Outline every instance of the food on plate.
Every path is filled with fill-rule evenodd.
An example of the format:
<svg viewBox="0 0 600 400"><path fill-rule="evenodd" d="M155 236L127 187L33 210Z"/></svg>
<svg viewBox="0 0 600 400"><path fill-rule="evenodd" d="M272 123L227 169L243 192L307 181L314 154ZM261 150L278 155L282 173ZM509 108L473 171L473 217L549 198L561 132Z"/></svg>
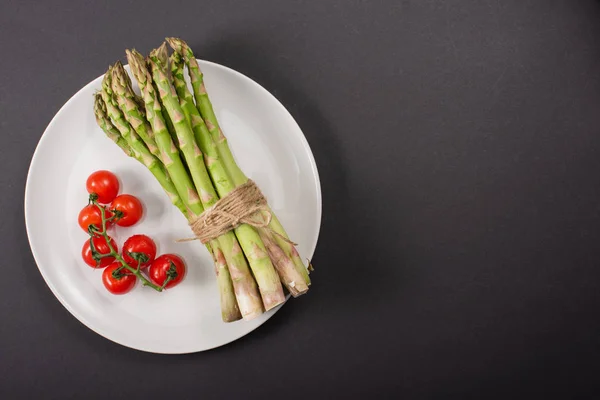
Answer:
<svg viewBox="0 0 600 400"><path fill-rule="evenodd" d="M120 262L114 262L105 268L102 274L102 281L105 287L110 293L118 295L124 294L132 290L135 285L137 280L136 276L123 267Z"/></svg>
<svg viewBox="0 0 600 400"><path fill-rule="evenodd" d="M78 222L80 226L85 232L98 231L102 230L102 211L103 209L109 218L111 215L110 211L108 211L102 206L98 204L89 204L80 211L78 218ZM112 226L113 220L107 220L106 222L108 228L111 224Z"/></svg>
<svg viewBox="0 0 600 400"><path fill-rule="evenodd" d="M86 186L87 190L90 195L95 195L99 203L107 204L113 201L119 192L119 182L115 174L109 171L104 170L100 170L91 174L86 181Z"/></svg>
<svg viewBox="0 0 600 400"><path fill-rule="evenodd" d="M150 278L155 284L160 285L164 288L172 288L181 282L185 276L186 272L186 268L182 259L176 255L172 254L163 254L153 261L149 269L149 274Z"/></svg>
<svg viewBox="0 0 600 400"><path fill-rule="evenodd" d="M86 185L90 193L87 206L83 208L79 215L78 221L81 227L91 236L84 244L82 250L82 257L87 264L95 268L105 268L102 275L102 281L107 290L114 294L123 294L129 292L135 285L138 278L142 281L143 286L148 286L159 292L180 282L185 276L185 267L182 260L177 256L169 254L165 259L173 260L173 268L163 271L155 272L151 280L142 271L155 261L157 249L155 242L147 235L137 234L128 238L125 242L121 254L115 240L108 235L108 230L114 222L119 226L132 226L140 220L143 208L142 204L137 197L130 195L118 195L118 186L117 193L109 193L113 198L111 206L104 206L99 203L100 196L98 192L89 190L90 186L97 188L101 186L89 184L100 176L97 171L88 178ZM116 176L109 171L102 170L102 176L114 177L114 181L118 182ZM118 222L126 221L124 225Z"/></svg>
<svg viewBox="0 0 600 400"><path fill-rule="evenodd" d="M149 237L141 234L130 236L124 243L122 251L123 258L128 265L137 268L138 266L143 269L149 266L154 261L157 249L155 242Z"/></svg>
<svg viewBox="0 0 600 400"><path fill-rule="evenodd" d="M120 226L125 227L131 226L139 222L143 214L143 208L142 204L138 198L129 194L123 194L116 196L112 202L110 208L117 216L115 223Z"/></svg>
<svg viewBox="0 0 600 400"><path fill-rule="evenodd" d="M82 257L89 266L96 268L103 268L115 261L115 257L111 255L111 247L108 247L107 240L104 236L93 236L84 243L82 250ZM112 247L115 251L118 251L118 247L115 241L110 237L108 237L108 241L111 243Z"/></svg>
<svg viewBox="0 0 600 400"><path fill-rule="evenodd" d="M164 189L171 201L186 217L197 239L201 240L213 257L221 301L222 318L226 323L240 319L249 320L285 302L284 288L295 298L307 292L311 283L309 271L279 221L254 183L244 174L235 161L216 116L205 86L204 77L192 51L182 39L166 38L174 52L170 56L165 42L146 57L135 50L125 50L132 74L140 87L141 97L133 91L131 79L121 63L117 62L109 68L102 81L102 90L94 98L94 110L97 123L109 138L117 144L127 155L135 158L148 168ZM161 255L150 266L149 273L154 285L164 285L164 280L171 278L165 287L170 287L179 278L167 276L169 271L177 270L177 263L165 264ZM191 83L191 90L186 83L186 71ZM160 270L163 274L155 280L154 273Z"/></svg>

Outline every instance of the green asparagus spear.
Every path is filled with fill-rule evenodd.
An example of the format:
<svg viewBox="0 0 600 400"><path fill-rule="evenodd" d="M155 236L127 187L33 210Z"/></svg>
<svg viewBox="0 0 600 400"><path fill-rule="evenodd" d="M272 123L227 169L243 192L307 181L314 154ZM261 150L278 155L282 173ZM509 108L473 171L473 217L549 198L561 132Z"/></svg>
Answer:
<svg viewBox="0 0 600 400"><path fill-rule="evenodd" d="M119 132L114 126L106 113L106 107L99 93L94 94L94 112L97 123L107 136L109 138L122 149L127 156L133 157L134 155L132 149L122 137Z"/></svg>
<svg viewBox="0 0 600 400"><path fill-rule="evenodd" d="M160 158L160 153L155 141L153 132L147 120L143 109L140 110L139 104L137 103L136 96L131 86L131 81L121 62L117 61L112 68L111 85L115 100L123 113L125 119L129 123L144 142L152 154Z"/></svg>

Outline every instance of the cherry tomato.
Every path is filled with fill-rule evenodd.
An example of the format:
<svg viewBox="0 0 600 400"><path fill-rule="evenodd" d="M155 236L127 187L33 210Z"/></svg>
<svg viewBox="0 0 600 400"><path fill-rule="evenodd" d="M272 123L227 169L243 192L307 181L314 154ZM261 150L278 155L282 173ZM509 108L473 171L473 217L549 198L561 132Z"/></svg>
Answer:
<svg viewBox="0 0 600 400"><path fill-rule="evenodd" d="M122 216L116 220L116 224L120 226L127 227L133 225L139 221L143 214L143 206L137 197L127 194L123 194L116 197L113 201L111 207L112 210L116 210L121 212Z"/></svg>
<svg viewBox="0 0 600 400"><path fill-rule="evenodd" d="M119 274L114 272L122 265L118 262L114 262L105 268L102 275L102 281L107 290L112 293L117 295L124 294L130 291L135 285L137 277L124 268L119 271Z"/></svg>
<svg viewBox="0 0 600 400"><path fill-rule="evenodd" d="M100 170L91 174L86 181L86 186L88 193L97 195L97 199L99 203L107 204L114 200L118 193L120 185L116 175L109 171L104 170Z"/></svg>
<svg viewBox="0 0 600 400"><path fill-rule="evenodd" d="M170 279L164 288L170 288L176 285L182 281L186 274L186 268L182 259L176 255L172 254L164 254L155 259L151 265L148 274L152 282L161 287L169 277Z"/></svg>
<svg viewBox="0 0 600 400"><path fill-rule="evenodd" d="M102 221L101 212L99 206L93 204L89 204L82 209L79 214L78 218L78 222L81 227L84 231L89 232L89 226L94 225L98 230L102 230ZM111 211L105 209L105 218L110 218L112 215ZM112 223L112 221L107 221L106 225L107 229Z"/></svg>
<svg viewBox="0 0 600 400"><path fill-rule="evenodd" d="M82 256L85 262L90 266L96 268L103 268L107 266L116 259L112 256L103 257L99 259L99 263L94 259L94 255L90 244L90 240L86 240L83 246L82 251ZM94 236L91 240L98 255L108 254L110 253L110 249L104 237L102 236ZM113 239L109 237L109 242L118 253L118 248L117 244Z"/></svg>
<svg viewBox="0 0 600 400"><path fill-rule="evenodd" d="M133 235L125 241L122 252L123 258L127 264L135 268L138 266L138 260L142 261L140 267L145 268L150 265L156 256L156 246L153 240L149 237L145 235Z"/></svg>

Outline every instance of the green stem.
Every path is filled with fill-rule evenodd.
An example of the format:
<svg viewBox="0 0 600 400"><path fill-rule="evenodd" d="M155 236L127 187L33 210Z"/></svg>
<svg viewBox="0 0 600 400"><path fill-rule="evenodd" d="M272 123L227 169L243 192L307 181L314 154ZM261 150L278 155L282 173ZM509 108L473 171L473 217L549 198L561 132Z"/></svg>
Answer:
<svg viewBox="0 0 600 400"><path fill-rule="evenodd" d="M168 275L164 282L162 286L161 287L162 290L164 290L166 286L166 285L173 279L169 276Z"/></svg>
<svg viewBox="0 0 600 400"><path fill-rule="evenodd" d="M132 267L130 267L112 245L110 241L110 238L107 233L107 229L106 224L108 220L105 215L105 209L99 205L100 204L93 200L93 204L98 207L101 213L102 223L102 231L98 233L100 233L103 237L106 243L110 250L110 253L106 253L114 257L121 265L119 268L125 268L141 280L144 286L148 286L159 292L163 290L161 287L156 285L147 279L139 270L139 267L137 270Z"/></svg>

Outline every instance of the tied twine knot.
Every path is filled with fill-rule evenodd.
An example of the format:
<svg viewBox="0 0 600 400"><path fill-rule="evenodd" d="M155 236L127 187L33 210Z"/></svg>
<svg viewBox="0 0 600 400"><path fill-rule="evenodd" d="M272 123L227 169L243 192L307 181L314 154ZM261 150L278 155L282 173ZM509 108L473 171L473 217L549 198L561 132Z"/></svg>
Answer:
<svg viewBox="0 0 600 400"><path fill-rule="evenodd" d="M200 216L190 220L189 224L196 238L182 239L177 241L184 241L199 240L204 244L226 233L242 224L250 225L256 228L265 229L275 234L291 244L295 244L268 227L272 218L272 214L267 203L266 199L254 181L250 180L239 186L217 202L211 207L203 212Z"/></svg>

